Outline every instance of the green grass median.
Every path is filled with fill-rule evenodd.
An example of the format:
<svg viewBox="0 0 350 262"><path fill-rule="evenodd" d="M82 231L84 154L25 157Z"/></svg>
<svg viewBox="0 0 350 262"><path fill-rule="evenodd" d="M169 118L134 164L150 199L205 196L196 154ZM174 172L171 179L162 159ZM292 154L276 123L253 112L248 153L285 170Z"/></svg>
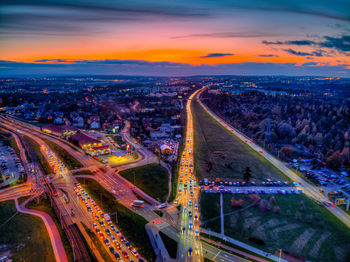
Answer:
<svg viewBox="0 0 350 262"><path fill-rule="evenodd" d="M121 171L119 174L128 180L147 194L154 198L159 200L161 202L165 201L169 191L168 185L169 179L167 170L163 167L157 164L150 164L142 166Z"/></svg>
<svg viewBox="0 0 350 262"><path fill-rule="evenodd" d="M192 105L194 125L194 163L197 176L202 179L206 177L213 179L217 178L236 179L243 179L243 173L246 167L250 167L253 180L265 180L268 178L275 180L290 180L285 176L276 168L250 148L250 147L233 135L226 129L220 125L207 113L196 100Z"/></svg>
<svg viewBox="0 0 350 262"><path fill-rule="evenodd" d="M83 166L80 162L69 153L63 148L57 144L47 139L41 137L41 138L50 148L64 164L69 170L77 169L78 168L82 168Z"/></svg>
<svg viewBox="0 0 350 262"><path fill-rule="evenodd" d="M159 235L160 235L166 248L168 252L170 257L174 259L176 259L177 255L177 251L178 243L174 240L169 237L163 233L164 232L159 231Z"/></svg>
<svg viewBox="0 0 350 262"><path fill-rule="evenodd" d="M42 154L40 150L40 145L34 140L28 136L24 135L24 139L28 142L28 144L33 151L35 157L37 158L41 165L45 173L45 174L49 174L53 173L53 171L45 157ZM31 159L32 161L34 160L32 159Z"/></svg>

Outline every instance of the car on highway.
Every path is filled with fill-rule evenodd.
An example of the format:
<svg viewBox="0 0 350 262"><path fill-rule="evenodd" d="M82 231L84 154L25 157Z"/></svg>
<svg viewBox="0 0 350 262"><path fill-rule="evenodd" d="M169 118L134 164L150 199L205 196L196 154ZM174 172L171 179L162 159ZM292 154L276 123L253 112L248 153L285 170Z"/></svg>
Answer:
<svg viewBox="0 0 350 262"><path fill-rule="evenodd" d="M112 254L114 254L115 250L113 246L109 246L109 249Z"/></svg>
<svg viewBox="0 0 350 262"><path fill-rule="evenodd" d="M118 252L115 252L114 255L115 258L120 259L120 256Z"/></svg>
<svg viewBox="0 0 350 262"><path fill-rule="evenodd" d="M111 238L112 242L115 243L117 241L115 237L115 236L112 235Z"/></svg>
<svg viewBox="0 0 350 262"><path fill-rule="evenodd" d="M193 248L189 247L188 252L188 256L191 257L192 255L192 249Z"/></svg>
<svg viewBox="0 0 350 262"><path fill-rule="evenodd" d="M197 245L195 249L195 254L199 254L199 247Z"/></svg>
<svg viewBox="0 0 350 262"><path fill-rule="evenodd" d="M131 251L135 257L139 257L139 256L138 252L134 249L131 249Z"/></svg>
<svg viewBox="0 0 350 262"><path fill-rule="evenodd" d="M104 240L105 245L109 246L110 244L109 240L106 238Z"/></svg>
<svg viewBox="0 0 350 262"><path fill-rule="evenodd" d="M189 223L189 230L192 230L192 227L193 225L191 221Z"/></svg>
<svg viewBox="0 0 350 262"><path fill-rule="evenodd" d="M122 250L122 255L126 258L130 257L129 256L128 253L124 250Z"/></svg>

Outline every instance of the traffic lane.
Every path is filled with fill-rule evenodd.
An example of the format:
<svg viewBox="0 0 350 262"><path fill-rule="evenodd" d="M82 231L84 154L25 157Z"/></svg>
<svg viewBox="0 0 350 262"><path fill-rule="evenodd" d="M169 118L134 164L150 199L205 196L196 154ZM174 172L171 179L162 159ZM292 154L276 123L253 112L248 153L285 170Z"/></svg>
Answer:
<svg viewBox="0 0 350 262"><path fill-rule="evenodd" d="M110 226L104 218L97 219L93 217L92 212L96 213L94 214L99 214L100 211L98 210L99 206L98 205L94 206L91 202L92 198L90 196L91 200L86 199L89 204L92 210L91 212L87 212L87 205L84 211L90 215L91 215L92 219L89 224L91 227L93 223L96 223L95 229L93 229L98 238L109 254L111 254L111 250L110 252L109 247L110 246L113 246L114 250L118 252L118 253L122 258L123 256L121 252L124 250L128 253L129 258L136 257L131 251L131 247L130 250L125 244L126 239L124 236L125 240L125 241L121 241L120 237L117 234ZM103 238L96 233L96 228L99 228L100 232L103 234ZM113 235L115 239L119 239L119 241L113 242L112 237ZM83 203L81 199L80 198L80 203L83 208L85 204ZM109 245L105 243L104 239L108 239L109 243ZM117 244L118 242L122 248L118 250ZM108 235L106 229L108 228L110 231L110 235ZM102 226L99 222L99 221L103 221L104 223ZM112 223L115 227L117 229L119 228L117 227ZM117 251L119 250L121 251L119 252Z"/></svg>
<svg viewBox="0 0 350 262"><path fill-rule="evenodd" d="M210 245L203 242L202 241L203 256L214 261L223 261L227 262L231 261L236 262L242 262L249 261L239 257L216 248Z"/></svg>
<svg viewBox="0 0 350 262"><path fill-rule="evenodd" d="M57 138L55 138L55 139L48 135L36 130L34 130L25 125L25 127L21 125L19 126L15 126L14 124L10 123L11 126L17 130L20 130L21 132L25 132L25 134L28 134L28 132L32 135L41 137L42 138L48 139L48 140L57 144L63 148L69 153L80 161L84 166L89 165L89 160L90 162L91 158L82 153L79 153L64 143L62 142ZM34 132L35 134L32 133Z"/></svg>

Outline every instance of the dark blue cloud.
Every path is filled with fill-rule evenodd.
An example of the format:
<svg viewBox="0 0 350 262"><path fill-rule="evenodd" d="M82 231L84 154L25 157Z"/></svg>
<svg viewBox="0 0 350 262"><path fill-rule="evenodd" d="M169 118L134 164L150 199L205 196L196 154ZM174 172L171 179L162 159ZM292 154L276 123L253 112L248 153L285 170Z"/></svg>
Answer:
<svg viewBox="0 0 350 262"><path fill-rule="evenodd" d="M350 50L350 35L344 35L340 37L337 37L325 36L325 41L319 43L318 45L322 47L332 48L342 52L349 52Z"/></svg>
<svg viewBox="0 0 350 262"><path fill-rule="evenodd" d="M254 38L270 36L276 35L275 33L266 31L259 31L253 32L255 31L249 31L245 32L241 31L243 32L222 32L210 33L194 34L175 36L171 37L171 39L193 38Z"/></svg>
<svg viewBox="0 0 350 262"><path fill-rule="evenodd" d="M291 48L288 49L284 49L282 50L290 54L298 56L311 56L320 57L324 56L324 51L320 50L318 50L311 52L307 52L297 51L293 49L289 49Z"/></svg>
<svg viewBox="0 0 350 262"><path fill-rule="evenodd" d="M343 35L339 37L325 36L324 36L322 41L317 42L309 40L303 40L281 41L271 41L263 40L262 43L268 45L286 45L307 46L311 46L323 48L329 48L339 52L345 54L350 51L350 35ZM320 53L322 51L315 51L316 53ZM293 53L292 51L289 53Z"/></svg>
<svg viewBox="0 0 350 262"><path fill-rule="evenodd" d="M2 0L1 5L0 34L3 35L15 36L23 34L33 34L53 36L72 35L77 34L81 35L102 32L104 31L93 27L106 22L114 22L119 23L123 22L146 21L162 21L166 19L178 20L204 18L208 18L211 14L207 9L196 6L189 7L185 5L173 5L164 3L148 1L144 2L136 0L123 1L110 1L102 0L98 1L52 0L34 0L30 1L16 0Z"/></svg>
<svg viewBox="0 0 350 262"><path fill-rule="evenodd" d="M280 57L278 55L274 54L262 54L257 56L261 57Z"/></svg>
<svg viewBox="0 0 350 262"><path fill-rule="evenodd" d="M307 46L314 45L315 43L314 41L308 40L301 40L283 41L271 41L263 40L262 43L268 45L290 45Z"/></svg>
<svg viewBox="0 0 350 262"><path fill-rule="evenodd" d="M228 56L232 56L235 54L227 53L210 53L204 56L199 57L202 58L212 58L223 57Z"/></svg>
<svg viewBox="0 0 350 262"><path fill-rule="evenodd" d="M44 62L31 62L31 63L7 61L0 61L0 76L4 77L11 76L28 76L61 75L135 75L158 76L178 76L201 75L290 75L301 76L305 75L320 76L327 76L350 77L350 72L349 65L340 65L334 66L313 64L299 65L292 63L234 63L210 65L194 65L181 63L163 62L153 62L134 60L69 60L61 59L56 62L53 60L44 60Z"/></svg>

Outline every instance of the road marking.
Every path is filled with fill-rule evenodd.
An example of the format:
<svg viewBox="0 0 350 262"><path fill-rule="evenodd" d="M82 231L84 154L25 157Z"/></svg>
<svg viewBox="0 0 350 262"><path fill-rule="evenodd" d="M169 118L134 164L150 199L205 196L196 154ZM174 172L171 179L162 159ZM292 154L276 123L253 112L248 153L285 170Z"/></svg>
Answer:
<svg viewBox="0 0 350 262"><path fill-rule="evenodd" d="M159 219L156 219L150 222L154 225L156 225L161 223L164 222L161 218L157 218Z"/></svg>
<svg viewBox="0 0 350 262"><path fill-rule="evenodd" d="M217 256L222 252L220 250L214 257L213 259L215 260Z"/></svg>

